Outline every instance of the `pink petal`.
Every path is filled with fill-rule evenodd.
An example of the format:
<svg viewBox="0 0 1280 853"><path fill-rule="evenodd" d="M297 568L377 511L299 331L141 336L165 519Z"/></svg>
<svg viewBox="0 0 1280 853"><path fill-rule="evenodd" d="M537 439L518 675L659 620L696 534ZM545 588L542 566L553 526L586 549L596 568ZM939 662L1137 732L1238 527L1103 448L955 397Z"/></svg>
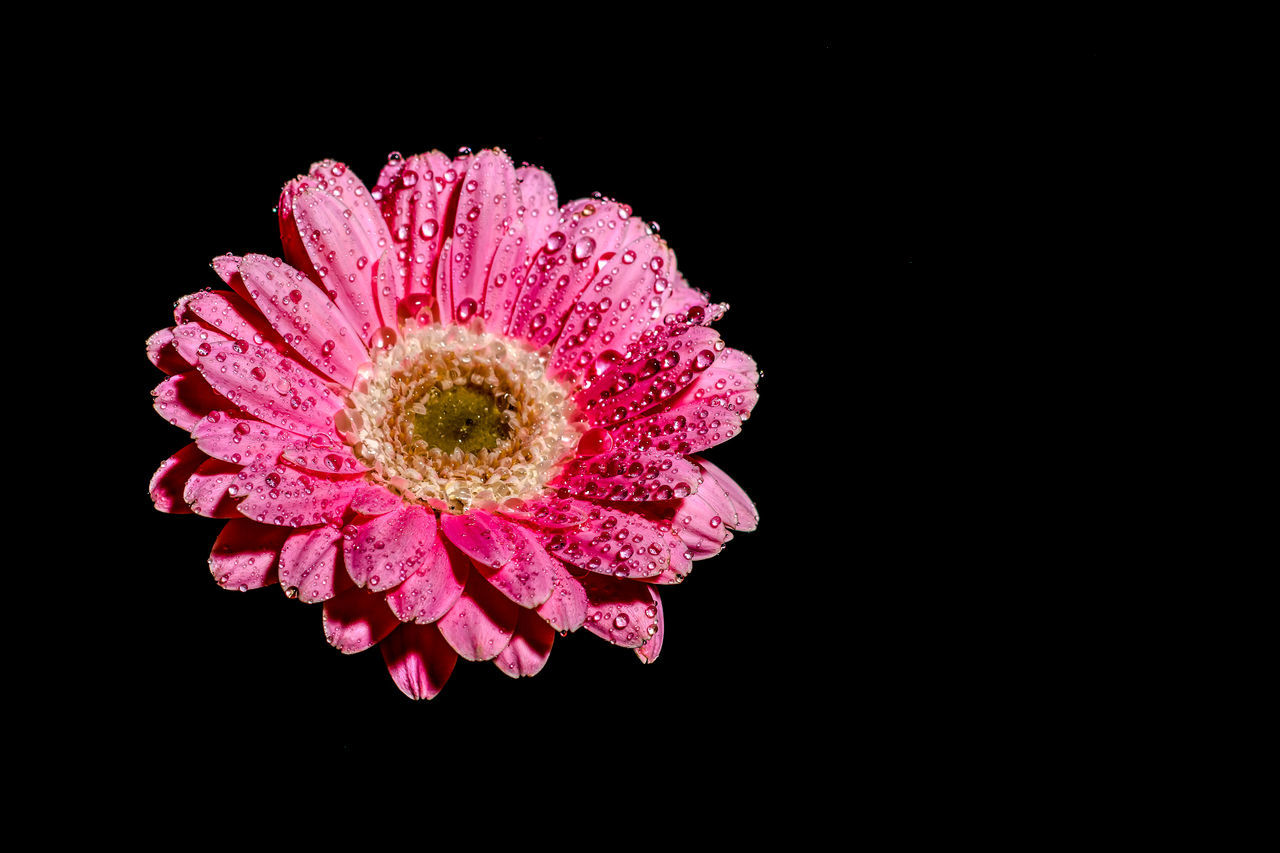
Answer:
<svg viewBox="0 0 1280 853"><path fill-rule="evenodd" d="M515 170L519 202L512 225L503 232L490 275L484 313L486 330L501 335L506 334L533 259L546 244L548 237L557 226L558 206L554 185L549 175L537 168L525 166Z"/></svg>
<svg viewBox="0 0 1280 853"><path fill-rule="evenodd" d="M324 601L354 586L347 573L337 570L341 551L342 539L341 532L329 524L290 533L281 547L278 568L280 582L287 596L309 604Z"/></svg>
<svg viewBox="0 0 1280 853"><path fill-rule="evenodd" d="M641 452L621 450L612 453L573 460L553 484L570 496L594 500L627 501L663 501L684 497L698 490L702 480L700 468L680 456L657 451Z"/></svg>
<svg viewBox="0 0 1280 853"><path fill-rule="evenodd" d="M352 588L326 601L323 606L323 624L326 638L330 644L346 655L366 650L376 644L393 631L400 623L386 606L382 595L357 588Z"/></svg>
<svg viewBox="0 0 1280 853"><path fill-rule="evenodd" d="M530 527L546 530L577 527L586 520L593 504L576 500L544 496L540 496L515 507L502 505L496 510L504 516Z"/></svg>
<svg viewBox="0 0 1280 853"><path fill-rule="evenodd" d="M381 642L380 646L388 671L398 688L412 700L431 699L439 693L454 669L458 656L433 625L403 624Z"/></svg>
<svg viewBox="0 0 1280 853"><path fill-rule="evenodd" d="M212 411L191 428L192 437L203 452L212 457L240 465L247 466L256 463L274 464L284 450L305 438L287 430L253 419L238 417L225 412Z"/></svg>
<svg viewBox="0 0 1280 853"><path fill-rule="evenodd" d="M190 514L192 510L183 497L187 480L208 457L193 443L187 445L164 461L153 475L149 485L149 491L156 509L162 512L174 514Z"/></svg>
<svg viewBox="0 0 1280 853"><path fill-rule="evenodd" d="M529 610L521 610L516 627L510 642L494 661L500 671L513 678L536 675L544 666L550 654L555 635L554 630Z"/></svg>
<svg viewBox="0 0 1280 853"><path fill-rule="evenodd" d="M691 457L702 469L706 478L714 481L725 493L736 515L736 521L730 524L733 529L743 531L751 531L756 529L759 518L756 508L744 490L730 477L720 469L702 457Z"/></svg>
<svg viewBox="0 0 1280 853"><path fill-rule="evenodd" d="M503 257L498 254L502 236L514 223L520 200L514 167L506 153L495 150L483 150L467 160L465 173L458 174L461 188L457 197L453 232L453 250L448 258L452 303L440 302L440 316L443 323L467 324L472 316L483 316L491 269L510 269L512 261L506 257L515 250L515 243L505 243Z"/></svg>
<svg viewBox="0 0 1280 853"><path fill-rule="evenodd" d="M538 615L551 627L563 633L575 631L582 625L586 618L588 603L586 594L582 585L562 562L556 560L552 592L547 601L537 609Z"/></svg>
<svg viewBox="0 0 1280 853"><path fill-rule="evenodd" d="M716 398L705 400L682 396L676 402L665 406L655 414L649 414L615 427L610 431L616 446L624 449L642 451L652 448L684 455L701 451L728 440L741 431L742 419L738 414L728 409Z"/></svg>
<svg viewBox="0 0 1280 853"><path fill-rule="evenodd" d="M178 356L182 361L192 366L197 365L201 345L205 343L230 340L228 337L197 322L188 322L180 324L172 329L173 339L172 345Z"/></svg>
<svg viewBox="0 0 1280 853"><path fill-rule="evenodd" d="M434 547L423 566L387 595L387 604L395 615L402 621L424 624L436 621L452 608L463 592L472 564L470 559L440 537L438 528L434 537Z"/></svg>
<svg viewBox="0 0 1280 853"><path fill-rule="evenodd" d="M498 525L494 517L482 512L474 511L463 515L441 514L441 531L456 547L478 564L490 567L502 566L510 560L514 553L514 545L508 537L503 535L505 528Z"/></svg>
<svg viewBox="0 0 1280 853"><path fill-rule="evenodd" d="M302 435L333 434L333 416L342 407L342 399L316 375L296 361L267 349L239 340L212 344L208 354L200 357L198 368L202 377L221 395L247 413L259 419Z"/></svg>
<svg viewBox="0 0 1280 853"><path fill-rule="evenodd" d="M576 310L566 318L547 369L554 375L588 369L605 352L625 352L648 329L661 326L662 307L670 290L668 276L674 274L675 255L655 236L642 236L625 246L600 269L598 278L578 300L586 309L580 312Z"/></svg>
<svg viewBox="0 0 1280 853"><path fill-rule="evenodd" d="M435 623L446 640L462 658L473 661L492 660L506 648L517 624L520 608L495 589L477 572L470 572L462 595L449 611Z"/></svg>
<svg viewBox="0 0 1280 853"><path fill-rule="evenodd" d="M354 456L349 445L334 441L321 433L309 438L297 437L279 452L279 458L297 467L329 475L366 473L370 470L363 461Z"/></svg>
<svg viewBox="0 0 1280 853"><path fill-rule="evenodd" d="M390 245L390 235L383 230L371 234L358 218L348 215L348 208L331 194L314 189L304 189L294 197L292 205L293 222L320 283L358 333L360 342L365 344L382 326L396 327L396 316L384 317L379 310L379 302L374 298L373 277L374 267L386 246Z"/></svg>
<svg viewBox="0 0 1280 853"><path fill-rule="evenodd" d="M657 614L654 618L657 629L650 637L647 643L634 651L643 663L653 663L658 657L662 647L665 621L664 620L661 597L656 589L652 591Z"/></svg>
<svg viewBox="0 0 1280 853"><path fill-rule="evenodd" d="M360 485L360 481L348 479L337 480L281 466L253 471L247 482L247 494L237 507L241 514L265 524L296 527L305 527L333 522L341 518Z"/></svg>
<svg viewBox="0 0 1280 853"><path fill-rule="evenodd" d="M169 422L188 432L212 410L233 408L231 403L213 389L200 374L194 370L169 376L152 390L154 410Z"/></svg>
<svg viewBox="0 0 1280 853"><path fill-rule="evenodd" d="M239 270L248 294L274 329L296 353L322 375L348 388L354 384L357 370L370 359L359 330L351 325L339 307L315 284L302 273L279 260L251 253L240 260Z"/></svg>
<svg viewBox="0 0 1280 853"><path fill-rule="evenodd" d="M184 488L183 497L194 513L213 518L238 518L237 497L245 485L241 466L218 459L211 458L202 463L192 474Z"/></svg>
<svg viewBox="0 0 1280 853"><path fill-rule="evenodd" d="M716 357L716 349L723 346L715 330L698 326L673 326L649 330L629 351L630 355L611 360L610 366L574 397L579 406L588 412L587 419L592 426L610 426L622 423L654 407L673 401L680 390L692 384L709 371Z"/></svg>
<svg viewBox="0 0 1280 853"><path fill-rule="evenodd" d="M435 514L417 505L407 505L394 512L374 517L355 524L357 533L344 541L343 550L344 561L349 574L358 587L366 586L375 591L385 591L398 585L434 560L437 549Z"/></svg>
<svg viewBox="0 0 1280 853"><path fill-rule="evenodd" d="M733 521L736 517L722 489L713 481L707 484L704 490L681 501L673 512L673 529L683 542L687 545L695 560L705 559L719 553L730 536L726 519ZM703 491L714 494L704 496Z"/></svg>
<svg viewBox="0 0 1280 853"><path fill-rule="evenodd" d="M577 303L595 308L583 313L583 319L596 315L597 320L616 309L618 298L614 285L620 274L620 269L611 274L605 271L619 265L628 245L643 237L644 222L630 217L630 208L611 201L584 199L567 204L553 221L555 227L538 243L529 246L537 251L521 288L509 323L510 335L527 339L536 347L549 345L556 340ZM565 366L558 362L549 366L559 373ZM534 239L539 229L535 225L529 239Z"/></svg>
<svg viewBox="0 0 1280 853"><path fill-rule="evenodd" d="M629 648L639 648L659 633L657 590L649 584L591 574L581 579L589 601L588 614L583 627L613 644Z"/></svg>
<svg viewBox="0 0 1280 853"><path fill-rule="evenodd" d="M663 530L659 523L637 514L604 505L594 505L590 511L588 521L577 529L540 534L549 552L563 561L591 572L635 578L657 578L673 570L678 574L687 573L686 562L683 557L686 547L669 529Z"/></svg>
<svg viewBox="0 0 1280 853"><path fill-rule="evenodd" d="M365 482L360 484L351 501L350 508L353 512L368 516L381 515L395 510L404 505L404 501L398 496L379 484Z"/></svg>
<svg viewBox="0 0 1280 853"><path fill-rule="evenodd" d="M382 171L374 191L397 250L391 259L402 266L404 285L401 299L416 294L431 294L442 245L452 228L450 200L459 185L449 158L440 152L435 151L405 159L395 158ZM452 172L452 179L447 181L445 176Z"/></svg>
<svg viewBox="0 0 1280 853"><path fill-rule="evenodd" d="M277 577L277 557L287 531L254 523L246 519L234 519L224 525L213 545L209 560L209 568L216 582L224 588L243 591L260 588L274 582Z"/></svg>
<svg viewBox="0 0 1280 853"><path fill-rule="evenodd" d="M193 364L183 359L177 350L175 344L175 340L172 327L156 331L146 342L146 351L148 360L154 365L165 373L171 375L185 372L192 369Z"/></svg>
<svg viewBox="0 0 1280 853"><path fill-rule="evenodd" d="M662 309L669 315L674 314L683 314L687 316L688 311L693 308L701 308L705 310L709 303L706 295L689 286L683 276L678 271L672 280L671 293Z"/></svg>
<svg viewBox="0 0 1280 853"><path fill-rule="evenodd" d="M285 349L284 341L270 325L257 308L237 293L229 291L210 290L190 295L184 306L184 316L194 317L207 326L220 332L229 339L246 339L258 345L281 352ZM239 259L232 256L224 256L215 263L215 269L229 280L236 280L239 287L243 288L243 281L239 277Z"/></svg>
<svg viewBox="0 0 1280 853"><path fill-rule="evenodd" d="M488 516L487 521L496 535L510 544L512 555L504 562L495 566L473 559L475 566L491 584L514 602L524 608L535 608L547 601L553 589L557 561L550 557L539 539L531 532L498 516Z"/></svg>

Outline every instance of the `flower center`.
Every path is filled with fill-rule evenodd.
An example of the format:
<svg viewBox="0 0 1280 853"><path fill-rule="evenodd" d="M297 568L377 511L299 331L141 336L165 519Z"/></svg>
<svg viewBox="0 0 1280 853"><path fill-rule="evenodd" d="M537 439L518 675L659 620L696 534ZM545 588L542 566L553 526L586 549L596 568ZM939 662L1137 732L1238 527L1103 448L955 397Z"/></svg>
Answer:
<svg viewBox="0 0 1280 853"><path fill-rule="evenodd" d="M501 441L509 437L510 429L498 399L474 386L453 386L447 392L434 385L420 401L425 413L414 415L414 434L431 446L449 452L457 448L472 454L485 450L495 450ZM510 395L501 395L505 406L510 404Z"/></svg>
<svg viewBox="0 0 1280 853"><path fill-rule="evenodd" d="M471 329L431 326L417 330L402 328L400 340L376 354L336 420L340 432L373 470L372 476L408 500L453 513L465 512L472 507L517 502L535 497L573 452L585 427L577 418L566 387L545 375L545 356L483 331L478 325Z"/></svg>

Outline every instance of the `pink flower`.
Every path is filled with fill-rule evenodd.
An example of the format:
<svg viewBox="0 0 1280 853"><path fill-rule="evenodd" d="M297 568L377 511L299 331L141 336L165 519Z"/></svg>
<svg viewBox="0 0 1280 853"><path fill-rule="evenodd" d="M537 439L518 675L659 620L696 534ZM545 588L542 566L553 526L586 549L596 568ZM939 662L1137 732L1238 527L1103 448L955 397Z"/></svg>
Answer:
<svg viewBox="0 0 1280 853"><path fill-rule="evenodd" d="M217 584L242 591L278 582L289 597L322 604L325 637L347 654L379 646L396 686L412 698L433 698L448 679L458 659L490 660L511 677L538 673L557 635L585 629L652 662L664 638L660 587L684 580L695 561L717 554L735 530L753 530L758 519L751 501L725 473L697 454L737 434L756 400L757 371L748 355L726 347L709 325L725 311L683 281L670 248L624 205L603 197L558 204L552 178L535 167L516 168L504 152L488 150L451 159L438 152L390 160L371 191L340 162L322 161L284 187L278 210L285 259L225 256L212 265L230 290L201 290L176 302L175 323L147 340L149 359L169 376L153 390L157 412L192 435L193 442L163 462L150 483L159 510L228 519L208 560Z"/></svg>

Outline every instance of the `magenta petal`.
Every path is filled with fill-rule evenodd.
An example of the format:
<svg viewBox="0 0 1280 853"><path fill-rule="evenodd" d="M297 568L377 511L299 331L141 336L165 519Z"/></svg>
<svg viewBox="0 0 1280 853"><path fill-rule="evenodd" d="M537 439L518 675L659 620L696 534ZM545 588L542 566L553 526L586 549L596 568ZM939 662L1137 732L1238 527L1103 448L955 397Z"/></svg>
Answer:
<svg viewBox="0 0 1280 853"><path fill-rule="evenodd" d="M557 340L566 321L578 304L582 304L584 321L593 315L592 329L600 319L600 312L612 311L617 298L613 284L616 279L604 270L618 261L626 246L644 234L644 222L630 217L628 208L615 202L596 199L583 199L567 204L553 220L550 231L531 221L525 225L530 248L536 251L523 282L509 323L510 335L527 339L536 347L549 345ZM550 366L557 372L565 367L557 363ZM533 242L543 233L541 243Z"/></svg>
<svg viewBox="0 0 1280 853"><path fill-rule="evenodd" d="M586 618L588 603L584 588L563 563L556 561L552 591L546 602L537 609L537 613L549 626L563 633L575 631L582 625Z"/></svg>
<svg viewBox="0 0 1280 853"><path fill-rule="evenodd" d="M629 648L639 648L659 633L657 590L649 584L590 574L581 579L589 601L588 614L583 627L613 644Z"/></svg>
<svg viewBox="0 0 1280 853"><path fill-rule="evenodd" d="M685 455L698 452L728 440L740 432L743 421L739 415L713 400L709 402L682 395L680 401L665 407L656 414L649 414L612 429L611 434L618 448L637 451L651 448Z"/></svg>
<svg viewBox="0 0 1280 853"><path fill-rule="evenodd" d="M365 223L350 215L344 204L332 195L315 189L305 189L294 198L292 212L301 241L320 282L359 334L361 343L366 343L380 327L396 325L396 317L385 318L380 315L373 287L374 266L391 240L384 227L378 233L370 233Z"/></svg>
<svg viewBox="0 0 1280 853"><path fill-rule="evenodd" d="M570 496L594 500L627 501L665 501L686 496L698 490L702 480L701 469L680 456L658 451L639 452L621 450L616 452L588 458L579 458L570 463L554 484Z"/></svg>
<svg viewBox="0 0 1280 853"><path fill-rule="evenodd" d="M551 651L555 635L554 630L529 610L521 610L518 622L510 642L494 661L499 670L513 678L536 675L544 666Z"/></svg>
<svg viewBox="0 0 1280 853"><path fill-rule="evenodd" d="M348 388L355 382L356 370L370 359L359 330L350 323L337 305L315 284L302 273L279 260L251 253L240 260L239 270L248 293L271 325L297 354L326 377Z"/></svg>
<svg viewBox="0 0 1280 853"><path fill-rule="evenodd" d="M180 359L184 362L194 366L198 364L198 358L201 353L201 346L206 343L219 342L229 340L227 336L212 330L197 322L180 323L171 330L173 335L173 341L172 345Z"/></svg>
<svg viewBox="0 0 1280 853"><path fill-rule="evenodd" d="M403 624L379 644L389 673L399 689L412 700L431 699L439 693L450 676L456 664L458 655L448 644L434 625Z"/></svg>
<svg viewBox="0 0 1280 853"><path fill-rule="evenodd" d="M195 514L213 518L238 518L237 497L245 486L245 480L241 466L218 459L211 458L202 463L192 474L184 487L183 498Z"/></svg>
<svg viewBox="0 0 1280 853"><path fill-rule="evenodd" d="M224 588L243 591L260 588L275 582L277 575L277 557L287 531L255 523L246 519L234 519L225 524L213 545L209 560L209 568L216 582Z"/></svg>
<svg viewBox="0 0 1280 853"><path fill-rule="evenodd" d="M381 515L393 511L404 505L404 501L398 496L379 484L371 483L362 483L353 496L350 507L353 512L366 516Z"/></svg>
<svg viewBox="0 0 1280 853"><path fill-rule="evenodd" d="M395 246L404 248L392 254L392 261L401 265L404 288L401 297L431 293L442 244L452 227L450 201L459 184L450 159L438 150L404 159L396 158L383 168L374 191Z"/></svg>
<svg viewBox="0 0 1280 853"><path fill-rule="evenodd" d="M326 601L323 606L323 624L326 638L330 644L346 655L366 650L376 644L393 631L400 623L386 606L383 595L356 588L352 588Z"/></svg>
<svg viewBox="0 0 1280 853"><path fill-rule="evenodd" d="M701 308L705 310L709 303L707 296L699 291L689 286L687 282L681 274L677 272L672 282L670 295L663 307L664 313L678 315L683 314L687 316L690 309L695 308Z"/></svg>
<svg viewBox="0 0 1280 853"><path fill-rule="evenodd" d="M437 528L434 538L434 547L422 567L387 595L387 604L395 615L402 621L424 624L436 621L451 609L463 592L472 564L469 558L441 538Z"/></svg>
<svg viewBox="0 0 1280 853"><path fill-rule="evenodd" d="M702 457L691 457L703 469L705 477L713 480L724 492L736 515L736 521L729 524L734 530L747 531L755 530L758 524L759 516L753 503L742 488L730 477L720 469Z"/></svg>
<svg viewBox="0 0 1280 853"><path fill-rule="evenodd" d="M184 499L184 493L187 481L200 465L209 458L193 443L185 446L162 463L152 477L149 486L149 492L157 510L173 514L189 514L193 511Z"/></svg>
<svg viewBox="0 0 1280 853"><path fill-rule="evenodd" d="M394 512L374 517L357 524L357 533L352 537L346 538L343 547L344 560L348 573L357 586L366 586L375 591L385 591L398 585L433 559L437 548L435 515L418 505L407 505Z"/></svg>
<svg viewBox="0 0 1280 853"><path fill-rule="evenodd" d="M214 290L208 290L189 296L184 307L184 316L194 317L206 326L215 329L229 339L244 339L282 353L285 347L283 340L254 305L235 292ZM239 287L243 287L243 280L239 278L239 259L232 256L224 256L215 263L215 269L229 281L234 280Z"/></svg>
<svg viewBox="0 0 1280 853"><path fill-rule="evenodd" d="M471 572L462 595L449 611L435 623L446 640L462 658L474 661L491 660L502 652L509 642L518 620L520 608L496 590L477 572Z"/></svg>
<svg viewBox="0 0 1280 853"><path fill-rule="evenodd" d="M623 247L599 269L598 278L578 300L587 310L575 311L566 318L548 367L553 373L591 365L605 352L625 352L647 330L655 326L669 289L667 276L674 273L674 256L656 236L643 236Z"/></svg>
<svg viewBox="0 0 1280 853"><path fill-rule="evenodd" d="M152 390L153 406L158 413L169 422L189 432L212 410L232 408L232 404L212 388L195 370L169 376Z"/></svg>
<svg viewBox="0 0 1280 853"><path fill-rule="evenodd" d="M679 574L686 570L682 557L686 547L674 534L661 528L659 523L643 516L604 505L593 506L588 522L574 530L557 531L539 534L551 554L567 563L592 572L635 578L657 578L675 569Z"/></svg>
<svg viewBox="0 0 1280 853"><path fill-rule="evenodd" d="M440 304L441 322L466 325L472 316L483 315L491 270L511 268L512 262L506 256L516 249L513 242L502 243L501 237L515 220L519 199L515 171L509 157L501 151L484 150L469 159L465 173L460 173L458 179L462 186L457 198L453 233L453 250L448 258L452 304ZM504 245L504 257L498 257L499 245Z"/></svg>
<svg viewBox="0 0 1280 853"><path fill-rule="evenodd" d="M334 475L359 474L370 471L364 462L355 457L348 445L334 440L322 434L318 434L308 438L296 438L279 451L279 457L297 467L320 473Z"/></svg>
<svg viewBox="0 0 1280 853"><path fill-rule="evenodd" d="M478 564L494 568L505 565L514 555L514 547L509 537L503 535L505 528L493 517L477 510L464 515L442 514L441 527L444 534L456 547Z"/></svg>
<svg viewBox="0 0 1280 853"><path fill-rule="evenodd" d="M195 363L185 360L178 351L173 328L165 328L154 333L146 342L146 351L148 360L154 365L165 373L171 375L185 372L191 370Z"/></svg>
<svg viewBox="0 0 1280 853"><path fill-rule="evenodd" d="M288 597L295 597L307 604L322 602L352 587L352 582L346 572L339 571L339 558L342 542L341 533L332 526L324 525L294 532L288 535L280 550L278 572L281 585Z"/></svg>
<svg viewBox="0 0 1280 853"><path fill-rule="evenodd" d="M588 413L587 420L594 426L612 427L655 407L674 401L679 393L706 373L715 360L715 349L722 345L716 332L704 327L675 327L650 330L632 347L630 358L612 360L610 367L573 399Z"/></svg>
<svg viewBox="0 0 1280 853"><path fill-rule="evenodd" d="M726 519L731 523L736 517L722 489L712 480L697 494L683 500L674 511L673 530L688 547L694 560L706 559L718 553L730 536Z"/></svg>
<svg viewBox="0 0 1280 853"><path fill-rule="evenodd" d="M319 475L301 472L284 466L256 471L247 481L249 492L237 507L241 514L265 524L296 527L304 527L335 522L342 517L360 484L357 480L331 480Z"/></svg>
<svg viewBox="0 0 1280 853"><path fill-rule="evenodd" d="M535 608L547 601L552 592L557 561L549 556L544 546L534 534L497 516L488 516L488 522L496 535L510 543L512 556L499 566L493 566L474 560L477 569L487 578L490 584L523 608Z"/></svg>
<svg viewBox="0 0 1280 853"><path fill-rule="evenodd" d="M664 621L661 597L657 590L652 590L656 611L655 622L657 629L650 637L649 641L634 651L643 663L652 663L657 659L662 648L664 628Z"/></svg>
<svg viewBox="0 0 1280 853"><path fill-rule="evenodd" d="M332 432L333 415L342 407L342 399L315 374L294 360L273 351L240 340L213 343L207 354L200 357L197 370L213 389L247 413L261 420L303 435Z"/></svg>
<svg viewBox="0 0 1280 853"><path fill-rule="evenodd" d="M214 458L245 466L255 463L274 464L284 450L295 443L306 440L297 434L254 419L237 417L221 411L213 411L194 425L191 431L192 437L203 452Z"/></svg>

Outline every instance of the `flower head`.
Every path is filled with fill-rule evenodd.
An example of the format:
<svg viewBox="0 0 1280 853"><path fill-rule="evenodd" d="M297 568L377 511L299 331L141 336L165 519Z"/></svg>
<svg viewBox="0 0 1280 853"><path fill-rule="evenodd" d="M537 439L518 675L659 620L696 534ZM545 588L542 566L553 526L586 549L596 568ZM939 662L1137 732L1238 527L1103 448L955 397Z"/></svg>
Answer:
<svg viewBox="0 0 1280 853"><path fill-rule="evenodd" d="M670 248L623 203L596 197L559 205L550 176L490 149L450 158L438 152L390 160L371 191L341 163L326 160L284 186L278 210L284 258L224 256L212 266L229 289L206 289L177 301L174 324L148 339L148 356L168 377L154 389L156 411L192 436L192 443L162 463L149 487L157 509L228 519L208 560L217 584L242 591L278 582L289 597L322 605L325 637L349 654L379 645L392 679L411 698L438 694L458 659L491 660L512 677L539 672L556 637L583 628L652 662L662 647L661 587L685 579L694 561L717 554L735 530L754 529L756 509L734 481L698 454L737 434L756 400L757 371L749 356L725 346L710 324L725 311L683 281Z"/></svg>

